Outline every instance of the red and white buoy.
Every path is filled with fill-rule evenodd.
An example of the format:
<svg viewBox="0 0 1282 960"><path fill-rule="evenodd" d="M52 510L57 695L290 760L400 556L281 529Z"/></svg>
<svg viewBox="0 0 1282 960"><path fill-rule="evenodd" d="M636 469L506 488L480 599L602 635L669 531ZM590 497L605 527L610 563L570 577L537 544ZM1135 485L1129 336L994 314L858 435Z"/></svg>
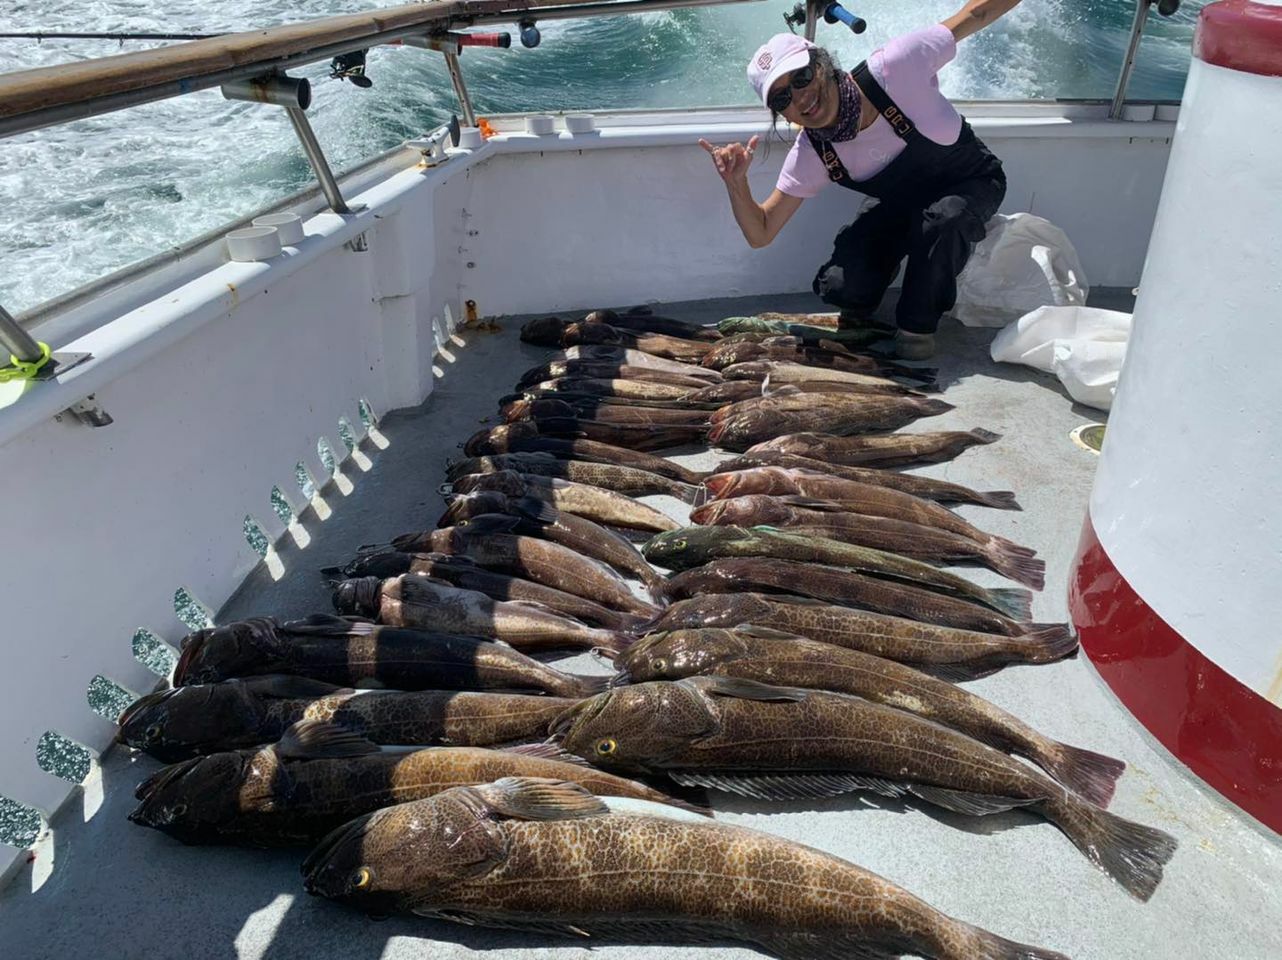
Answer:
<svg viewBox="0 0 1282 960"><path fill-rule="evenodd" d="M1201 10L1190 71L1134 316L1134 325L1070 585L1070 609L1085 651L1112 690L1141 723L1203 780L1271 829L1282 832L1282 428L1278 392L1282 355L1282 0L1224 0Z"/></svg>

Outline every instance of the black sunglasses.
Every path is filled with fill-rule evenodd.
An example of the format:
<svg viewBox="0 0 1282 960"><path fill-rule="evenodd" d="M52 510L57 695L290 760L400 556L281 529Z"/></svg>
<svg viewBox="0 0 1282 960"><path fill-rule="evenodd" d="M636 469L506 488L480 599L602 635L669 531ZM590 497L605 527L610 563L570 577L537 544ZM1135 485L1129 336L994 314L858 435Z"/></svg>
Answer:
<svg viewBox="0 0 1282 960"><path fill-rule="evenodd" d="M813 81L815 74L814 64L812 63L793 72L788 83L781 89L770 94L767 100L767 107L777 113L782 113L792 102L794 89L804 89Z"/></svg>

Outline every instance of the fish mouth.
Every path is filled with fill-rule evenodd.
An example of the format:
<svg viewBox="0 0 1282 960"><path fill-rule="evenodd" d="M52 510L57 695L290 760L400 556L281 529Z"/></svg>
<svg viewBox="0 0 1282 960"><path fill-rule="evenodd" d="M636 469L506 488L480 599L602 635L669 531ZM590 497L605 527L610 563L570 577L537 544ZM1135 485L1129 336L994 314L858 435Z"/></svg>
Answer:
<svg viewBox="0 0 1282 960"><path fill-rule="evenodd" d="M178 689L168 689L144 695L123 710L117 721L119 728L116 740L120 743L127 743L125 736L125 729L144 712L163 703L178 693Z"/></svg>
<svg viewBox="0 0 1282 960"><path fill-rule="evenodd" d="M735 474L731 473L723 473L705 478L703 482L704 487L710 492L713 498L720 499L730 490L735 481Z"/></svg>
<svg viewBox="0 0 1282 960"><path fill-rule="evenodd" d="M612 696L612 692L608 690L591 698L581 701L560 714L550 722L548 742L563 743L572 739L579 729L597 716L604 710Z"/></svg>
<svg viewBox="0 0 1282 960"><path fill-rule="evenodd" d="M192 634L185 640L173 674L172 683L176 687L202 682L202 678L194 674L193 666L204 651L211 630L203 630Z"/></svg>
<svg viewBox="0 0 1282 960"><path fill-rule="evenodd" d="M690 514L691 521L698 525L714 523L720 518L725 508L721 505L721 501L714 501L695 508Z"/></svg>
<svg viewBox="0 0 1282 960"><path fill-rule="evenodd" d="M128 819L138 822L135 819L136 814L141 813L146 804L155 794L187 774L205 758L201 757L194 757L164 767L141 782L135 790L135 798L143 803Z"/></svg>
<svg viewBox="0 0 1282 960"><path fill-rule="evenodd" d="M338 614L355 614L368 615L378 612L378 595L382 580L377 577L363 577L342 582L335 589L332 596L332 604Z"/></svg>

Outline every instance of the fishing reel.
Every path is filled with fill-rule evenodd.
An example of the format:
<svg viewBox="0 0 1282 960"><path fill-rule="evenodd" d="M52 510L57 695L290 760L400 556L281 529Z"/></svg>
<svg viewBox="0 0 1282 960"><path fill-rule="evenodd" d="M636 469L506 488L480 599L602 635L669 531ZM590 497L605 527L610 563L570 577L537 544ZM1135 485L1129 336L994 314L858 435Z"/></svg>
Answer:
<svg viewBox="0 0 1282 960"><path fill-rule="evenodd" d="M365 89L372 87L373 81L365 75L367 50L357 50L335 56L331 62L330 79L349 80L356 86Z"/></svg>
<svg viewBox="0 0 1282 960"><path fill-rule="evenodd" d="M854 34L861 34L866 30L867 22L851 13L835 0L822 0L813 4L816 14L829 24L845 23ZM806 27L809 14L806 4L797 3L791 12L783 15L786 24L792 32L796 34L796 27Z"/></svg>

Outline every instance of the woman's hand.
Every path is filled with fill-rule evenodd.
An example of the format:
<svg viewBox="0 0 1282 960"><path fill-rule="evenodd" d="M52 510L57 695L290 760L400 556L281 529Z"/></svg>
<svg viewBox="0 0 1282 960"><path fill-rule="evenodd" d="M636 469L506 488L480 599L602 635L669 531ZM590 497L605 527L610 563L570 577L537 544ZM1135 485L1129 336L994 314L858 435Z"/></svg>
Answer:
<svg viewBox="0 0 1282 960"><path fill-rule="evenodd" d="M737 142L721 147L715 147L705 139L699 139L698 143L709 153L720 176L727 184L740 179L746 180L746 174L760 138L755 134L745 146Z"/></svg>

